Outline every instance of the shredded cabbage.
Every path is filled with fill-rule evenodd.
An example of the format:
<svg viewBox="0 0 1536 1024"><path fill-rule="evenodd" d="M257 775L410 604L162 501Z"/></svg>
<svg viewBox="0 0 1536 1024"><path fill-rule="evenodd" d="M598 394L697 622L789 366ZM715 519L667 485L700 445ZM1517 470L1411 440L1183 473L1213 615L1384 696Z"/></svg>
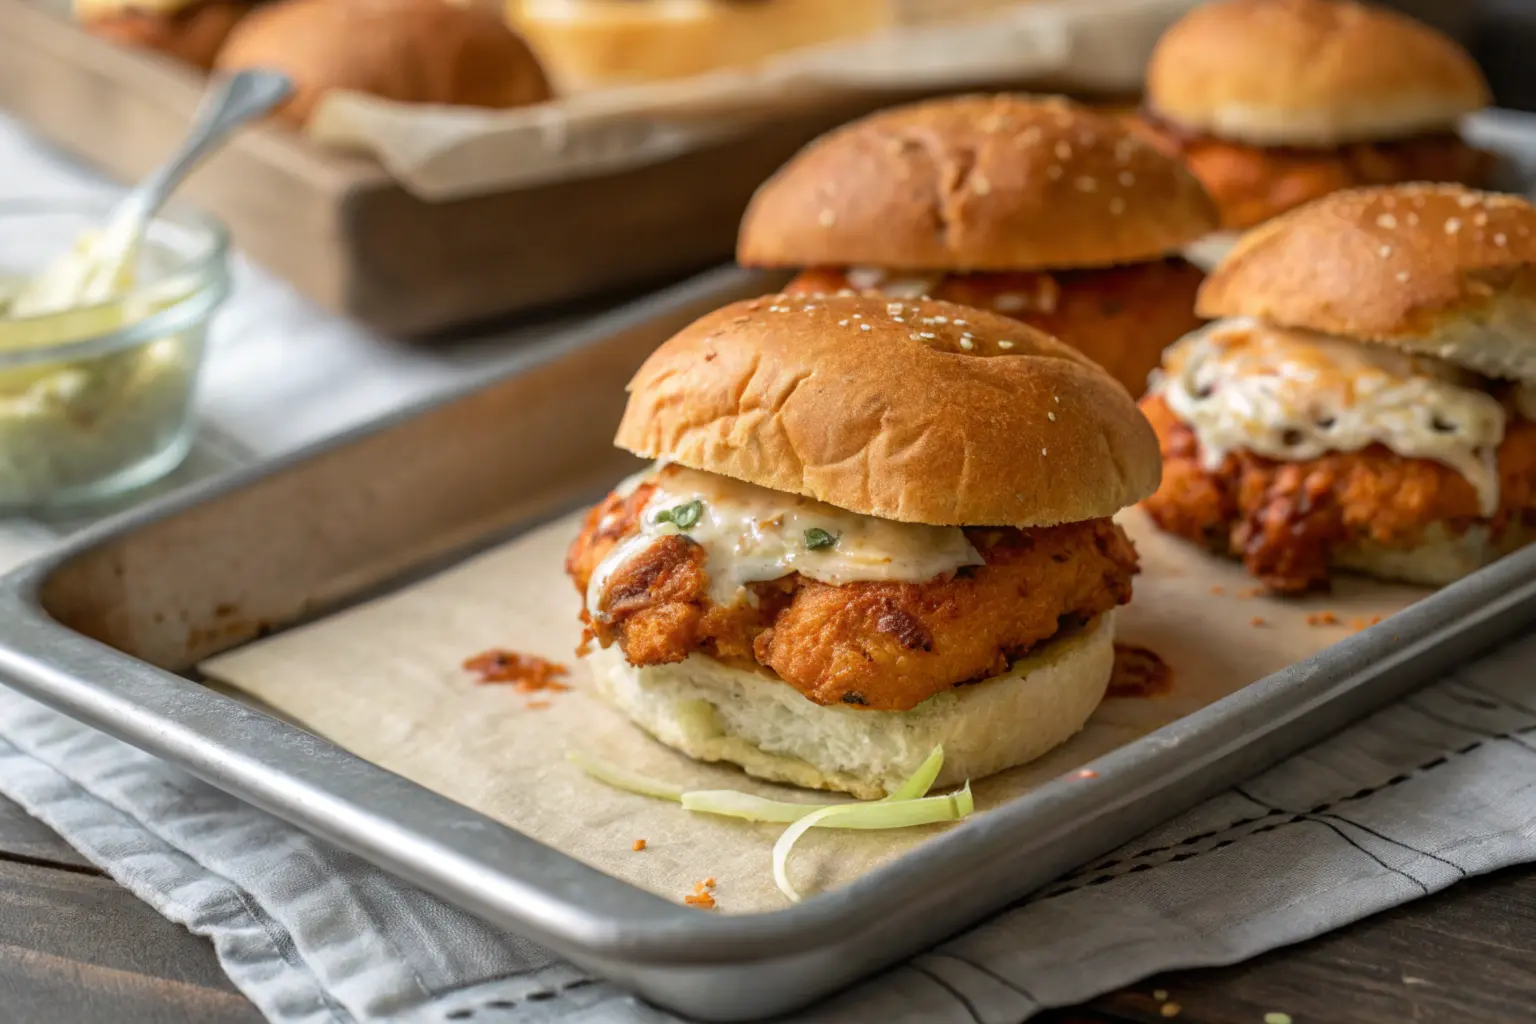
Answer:
<svg viewBox="0 0 1536 1024"><path fill-rule="evenodd" d="M681 801L685 809L767 823L792 823L822 808L850 806L849 804L802 803L770 800L735 790L708 790L683 792ZM935 748L919 767L896 789L877 803L909 801L926 796L942 768L944 752L940 746Z"/></svg>
<svg viewBox="0 0 1536 1024"><path fill-rule="evenodd" d="M773 848L773 875L777 886L792 902L800 902L801 897L790 882L787 872L788 858L796 842L812 827L822 827L854 829L889 829L960 820L970 815L975 807L968 781L961 791L952 794L897 802L877 801L824 807L795 821L780 837Z"/></svg>
<svg viewBox="0 0 1536 1024"><path fill-rule="evenodd" d="M592 777L613 787L642 795L679 802L683 799L684 792L680 786L645 776L611 764L577 751L568 751L567 760Z"/></svg>
<svg viewBox="0 0 1536 1024"><path fill-rule="evenodd" d="M926 796L940 773L944 761L943 746L935 747L925 760L908 779L883 800L889 802L911 800Z"/></svg>
<svg viewBox="0 0 1536 1024"><path fill-rule="evenodd" d="M970 815L975 807L968 781L958 792L942 796L927 796L943 765L943 749L937 746L912 775L886 797L875 801L830 804L777 801L734 790L683 790L680 786L636 773L576 751L568 752L567 759L592 777L618 789L680 803L685 810L744 819L755 822L789 824L773 849L773 872L776 885L791 901L800 902L800 897L787 878L787 862L795 843L811 828L883 830L960 820Z"/></svg>

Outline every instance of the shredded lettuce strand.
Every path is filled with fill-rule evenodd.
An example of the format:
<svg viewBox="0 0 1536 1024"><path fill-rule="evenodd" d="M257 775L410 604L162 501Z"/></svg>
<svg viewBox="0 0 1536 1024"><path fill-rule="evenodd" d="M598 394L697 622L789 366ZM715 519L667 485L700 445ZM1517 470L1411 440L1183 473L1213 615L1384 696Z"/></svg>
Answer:
<svg viewBox="0 0 1536 1024"><path fill-rule="evenodd" d="M897 802L877 801L824 807L793 822L779 838L773 849L773 875L777 887L794 903L802 899L788 878L788 858L798 840L813 827L860 829L892 829L959 820L972 814L974 803L968 782L958 793Z"/></svg>
<svg viewBox="0 0 1536 1024"><path fill-rule="evenodd" d="M975 810L969 782L956 793L940 796L928 795L944 764L943 748L937 746L917 769L893 791L880 800L831 804L776 801L735 790L685 790L675 784L645 776L576 751L569 752L566 759L592 777L618 789L680 803L685 810L767 823L789 824L773 848L773 874L776 885L791 900L798 903L801 898L788 879L788 858L798 840L812 828L883 830L962 820Z"/></svg>
<svg viewBox="0 0 1536 1024"><path fill-rule="evenodd" d="M639 794L681 803L684 792L680 786L661 780L657 780L603 761L578 751L568 751L566 759L590 776L615 788Z"/></svg>
<svg viewBox="0 0 1536 1024"><path fill-rule="evenodd" d="M751 821L769 823L792 823L822 808L852 806L848 804L805 803L777 801L734 790L685 791L680 799L684 808L693 811L740 818ZM926 796L942 768L943 752L941 746L934 749L917 769L895 790L876 803L911 801Z"/></svg>

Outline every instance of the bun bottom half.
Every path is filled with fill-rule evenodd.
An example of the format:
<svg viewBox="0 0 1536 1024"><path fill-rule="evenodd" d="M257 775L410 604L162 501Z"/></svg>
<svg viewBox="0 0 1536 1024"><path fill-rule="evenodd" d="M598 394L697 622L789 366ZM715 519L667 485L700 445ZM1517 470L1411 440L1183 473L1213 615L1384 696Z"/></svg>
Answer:
<svg viewBox="0 0 1536 1024"><path fill-rule="evenodd" d="M1536 529L1512 523L1495 542L1486 526L1478 525L1457 533L1450 532L1442 523L1429 526L1419 544L1408 548L1390 547L1370 542L1358 542L1336 549L1330 562L1339 569L1365 574L1381 580L1436 587L1448 585L1535 541Z"/></svg>
<svg viewBox="0 0 1536 1024"><path fill-rule="evenodd" d="M1048 641L1001 675L946 691L907 711L875 711L815 704L789 685L766 674L730 666L696 653L679 664L635 668L615 646L595 652L587 658L600 692L624 714L659 741L701 761L732 762L758 778L816 789L842 791L863 799L883 798L915 770L936 745L944 747L944 764L936 786L957 785L1033 761L1078 733L1102 700L1113 672L1114 612L1108 612L1074 633Z"/></svg>

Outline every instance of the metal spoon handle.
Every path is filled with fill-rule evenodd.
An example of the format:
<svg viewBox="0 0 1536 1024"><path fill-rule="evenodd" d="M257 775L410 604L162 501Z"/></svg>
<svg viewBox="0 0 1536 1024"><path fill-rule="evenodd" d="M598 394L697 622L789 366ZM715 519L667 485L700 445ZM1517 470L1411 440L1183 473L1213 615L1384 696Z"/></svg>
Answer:
<svg viewBox="0 0 1536 1024"><path fill-rule="evenodd" d="M188 136L177 154L140 183L124 201L111 219L115 223L131 218L143 222L156 212L189 172L236 128L269 112L292 92L292 83L284 74L258 69L240 71L214 81L198 107Z"/></svg>

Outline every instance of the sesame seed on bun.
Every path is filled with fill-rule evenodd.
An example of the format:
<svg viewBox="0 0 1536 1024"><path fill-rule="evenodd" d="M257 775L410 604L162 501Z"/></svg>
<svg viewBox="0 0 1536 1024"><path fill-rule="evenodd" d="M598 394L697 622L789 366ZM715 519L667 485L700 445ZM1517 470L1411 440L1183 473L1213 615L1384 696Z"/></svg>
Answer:
<svg viewBox="0 0 1536 1024"><path fill-rule="evenodd" d="M758 190L741 224L737 257L744 266L871 266L958 271L979 271L1089 268L1149 261L1169 255L1219 226L1216 210L1198 181L1176 160L1161 153L1117 119L1061 99L1010 95L978 95L928 101L883 111L841 127L809 145Z"/></svg>
<svg viewBox="0 0 1536 1024"><path fill-rule="evenodd" d="M1460 186L1419 184L1337 192L1275 219L1248 233L1202 285L1196 310L1205 317L1250 317L1289 327L1392 345L1406 351L1443 358L1488 376L1536 380L1536 208L1519 196L1474 191Z"/></svg>
<svg viewBox="0 0 1536 1024"><path fill-rule="evenodd" d="M886 519L934 525L1040 527L1110 516L1155 491L1161 474L1156 438L1124 388L1076 350L1002 315L931 300L893 300L868 295L816 297L782 295L730 305L706 316L664 343L637 372L615 443L643 457L658 458Z"/></svg>

